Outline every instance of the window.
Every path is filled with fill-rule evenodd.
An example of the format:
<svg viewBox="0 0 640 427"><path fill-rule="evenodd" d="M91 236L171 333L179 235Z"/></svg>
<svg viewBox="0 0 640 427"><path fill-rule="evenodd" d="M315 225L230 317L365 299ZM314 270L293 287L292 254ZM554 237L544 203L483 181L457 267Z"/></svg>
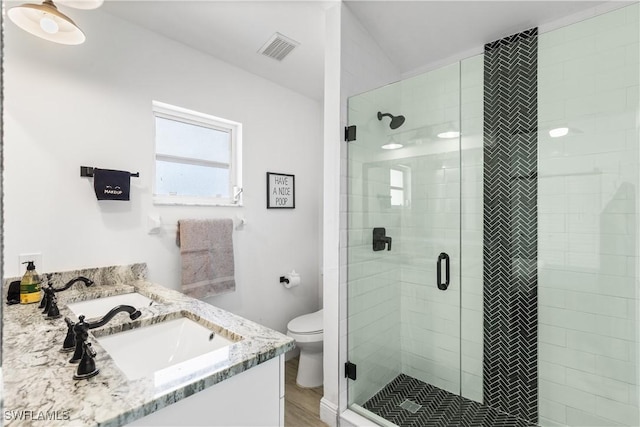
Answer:
<svg viewBox="0 0 640 427"><path fill-rule="evenodd" d="M390 206L410 206L410 193L409 189L410 179L410 168L403 165L399 165L389 169L390 187Z"/></svg>
<svg viewBox="0 0 640 427"><path fill-rule="evenodd" d="M155 171L154 204L209 205L242 205L241 170L241 124L190 110L154 101L153 106L155 125Z"/></svg>

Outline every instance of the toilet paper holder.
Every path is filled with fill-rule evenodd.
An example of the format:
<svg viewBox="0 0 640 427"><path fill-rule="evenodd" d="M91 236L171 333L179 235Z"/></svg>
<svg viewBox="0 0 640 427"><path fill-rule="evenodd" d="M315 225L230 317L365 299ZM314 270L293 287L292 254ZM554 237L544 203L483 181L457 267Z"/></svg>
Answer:
<svg viewBox="0 0 640 427"><path fill-rule="evenodd" d="M294 270L292 270L292 271L279 278L280 283L284 285L285 288L289 288L297 286L300 284L300 275Z"/></svg>

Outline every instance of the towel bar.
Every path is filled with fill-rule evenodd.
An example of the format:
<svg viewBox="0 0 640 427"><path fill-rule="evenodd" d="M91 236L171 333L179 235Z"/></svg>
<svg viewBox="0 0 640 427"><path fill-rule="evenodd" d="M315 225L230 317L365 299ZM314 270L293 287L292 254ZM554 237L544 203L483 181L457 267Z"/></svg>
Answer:
<svg viewBox="0 0 640 427"><path fill-rule="evenodd" d="M235 230L240 230L247 224L247 220L243 217L239 216L236 216L236 219L233 221ZM177 223L175 224L177 225L173 226L167 224L163 224L161 225L162 227L171 231L175 231L178 232L179 230L179 224Z"/></svg>
<svg viewBox="0 0 640 427"><path fill-rule="evenodd" d="M80 168L80 176L83 177L93 177L94 175L94 167L82 166ZM140 176L139 172L135 172L137 173L131 173L130 175L133 177L138 177Z"/></svg>

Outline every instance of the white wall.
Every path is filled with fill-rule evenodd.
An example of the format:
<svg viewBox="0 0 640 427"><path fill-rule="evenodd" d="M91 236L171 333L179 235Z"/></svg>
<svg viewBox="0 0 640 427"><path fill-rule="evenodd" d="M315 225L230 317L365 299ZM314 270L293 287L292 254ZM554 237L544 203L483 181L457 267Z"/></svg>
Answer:
<svg viewBox="0 0 640 427"><path fill-rule="evenodd" d="M336 425L336 411L343 412L347 405L347 382L344 378L344 364L347 358L347 312L346 266L347 261L345 248L347 243L346 222L346 144L343 140L343 130L347 123L346 107L348 97L399 80L400 72L386 56L345 4L337 3L328 10L327 21L327 50L325 74L327 78L325 82L325 161L324 216L323 220L325 244L323 254L325 329L324 397L321 412L322 420L330 425ZM339 236L339 248L334 239ZM339 316L339 323L334 320Z"/></svg>
<svg viewBox="0 0 640 427"><path fill-rule="evenodd" d="M339 300L339 290L338 285L340 273L339 261L341 240L340 235L340 157L341 123L340 111L341 107L340 84L341 60L341 31L340 27L342 6L340 2L334 2L327 6L325 18L325 65L323 165L324 176L323 203L322 269L323 275L323 387L324 394L320 406L320 419L330 426L335 427L338 422L339 386L343 373L338 362L341 360L339 334L343 320L342 314L343 306Z"/></svg>
<svg viewBox="0 0 640 427"><path fill-rule="evenodd" d="M41 272L147 261L150 280L176 290L180 284L180 257L175 241L176 221L181 218L245 217L248 225L234 233L237 292L212 298L208 302L283 332L290 318L318 309L322 179L322 111L320 103L223 62L98 10L82 15L88 42L76 47L57 45L31 36L7 21L5 25L4 78L4 209L4 275L19 275L18 254L42 252ZM187 207L157 206L152 204L153 139L152 99L244 123L243 160L244 207ZM96 202L91 179L78 176L81 165L139 171L141 178L132 178L131 202ZM266 210L266 171L296 174L296 208L292 210ZM304 284L288 291L278 283L278 277L293 269L300 273ZM165 226L161 235L148 235L147 215L159 213Z"/></svg>

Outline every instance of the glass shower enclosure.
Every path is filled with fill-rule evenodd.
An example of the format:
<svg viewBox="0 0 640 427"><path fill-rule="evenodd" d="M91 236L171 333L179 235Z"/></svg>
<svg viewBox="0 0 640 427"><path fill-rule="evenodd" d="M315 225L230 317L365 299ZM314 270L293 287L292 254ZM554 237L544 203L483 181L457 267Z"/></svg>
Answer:
<svg viewBox="0 0 640 427"><path fill-rule="evenodd" d="M482 265L482 113L482 57L473 58L350 98L348 106L349 124L356 127L356 139L348 143L348 326L349 360L357 366L357 380L349 382L348 400L351 408L379 420L395 413L399 407L416 420L435 416L457 419L460 413L462 389L471 397L480 398L482 394ZM461 258L469 256L464 282L469 288L463 303L461 291ZM394 129L393 117L404 116L404 123ZM430 400L433 406L428 412L421 400Z"/></svg>
<svg viewBox="0 0 640 427"><path fill-rule="evenodd" d="M347 143L347 367L349 408L381 425L420 426L640 426L640 317L638 212L640 106L640 40L639 7L636 3L541 35L535 28L503 40L501 46L513 46L518 55L530 48L536 55L518 59L502 52L509 62L493 74L491 45L480 55L349 98L348 117L352 140ZM524 72L525 84L514 90L527 92L533 103L521 124L504 112L491 117L493 107L517 97L492 86L502 77ZM506 213L495 213L494 201L505 190ZM494 277L505 272L506 282ZM530 43L525 50L517 43Z"/></svg>

